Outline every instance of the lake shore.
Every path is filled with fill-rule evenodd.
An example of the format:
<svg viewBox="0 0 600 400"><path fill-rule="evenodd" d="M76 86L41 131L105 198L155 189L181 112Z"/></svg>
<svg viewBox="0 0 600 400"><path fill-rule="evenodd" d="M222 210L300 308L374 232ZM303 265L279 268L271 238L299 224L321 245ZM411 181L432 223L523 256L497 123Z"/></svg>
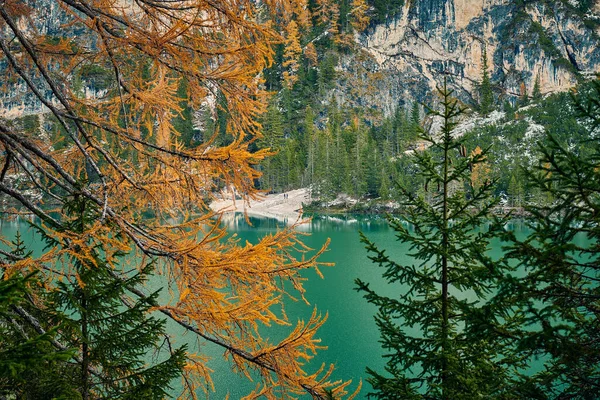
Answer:
<svg viewBox="0 0 600 400"><path fill-rule="evenodd" d="M273 218L289 224L292 224L302 219L303 205L310 202L310 195L308 189L302 188L282 193L270 194L255 200L251 200L247 202L239 199L234 200L230 198L212 202L210 206L213 211L221 213L231 213L240 212L259 217Z"/></svg>
<svg viewBox="0 0 600 400"><path fill-rule="evenodd" d="M273 218L291 225L301 219L304 212L322 214L343 214L347 213L371 215L382 214L395 214L401 211L398 203L390 201L384 201L377 199L359 201L342 194L332 201L323 203L317 201L312 202L308 188L302 188L286 192L266 195L258 199L247 202L240 199L234 200L230 198L216 201L210 204L211 209L216 212L226 213L245 213L251 216ZM527 214L522 207L512 207L499 205L494 208L493 213L497 215L505 215L510 214L517 219L523 217Z"/></svg>

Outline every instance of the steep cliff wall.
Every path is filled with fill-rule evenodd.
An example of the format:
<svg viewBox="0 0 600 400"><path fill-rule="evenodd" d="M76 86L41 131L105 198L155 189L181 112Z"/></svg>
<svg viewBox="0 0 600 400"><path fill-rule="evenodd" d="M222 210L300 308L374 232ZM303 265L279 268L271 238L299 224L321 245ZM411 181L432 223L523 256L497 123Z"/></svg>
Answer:
<svg viewBox="0 0 600 400"><path fill-rule="evenodd" d="M542 94L567 90L581 80L600 72L600 0L589 1L533 0L406 0L401 10L394 19L370 28L366 33L355 37L359 47L374 60L357 68L356 55L345 56L340 69L347 74L361 74L354 69L363 70L363 80L352 80L354 87L352 91L339 87L337 95L350 102L356 99L352 92L366 92L374 87L378 94L372 96L371 105L387 114L399 103L416 99L420 101L427 100L429 93L447 77L459 98L468 103L477 103L477 83L482 79L482 52L485 47L488 55L488 66L497 99L514 102L525 90L531 95L536 77L539 81Z"/></svg>
<svg viewBox="0 0 600 400"><path fill-rule="evenodd" d="M15 19L18 27L28 39L33 41L45 34L49 42L56 42L63 40L68 41L80 51L92 54L97 50L99 36L90 36L90 32L82 23L85 19L71 7L65 6L64 2L53 0L19 0L27 16L22 18ZM0 118L11 119L26 116L43 114L49 111L27 86L24 81L13 72L5 55L0 52L0 74L4 75L3 91L0 92ZM70 80L70 85L78 97L90 99L104 97L114 85L113 70L105 65L91 64L84 65L78 64L63 69L70 71L69 75L60 77ZM45 80L33 67L27 72L39 91L45 95L47 100L59 105L58 101ZM135 3L129 0L115 0L125 13L132 15L136 12ZM13 41L14 33L2 20L0 24L0 36L9 43ZM58 68L56 64L49 63L45 67L52 73L63 74L57 72Z"/></svg>
<svg viewBox="0 0 600 400"><path fill-rule="evenodd" d="M470 105L478 102L477 85L483 75L482 50L487 49L489 70L498 102L517 100L524 88L531 95L536 77L539 81L542 93L568 90L580 80L592 77L600 71L600 0L393 0L388 2L397 8L387 16L377 18L378 24L374 24L362 34L355 36L356 51L344 52L339 58L337 84L330 94L340 104L359 107L367 107L389 116L397 106L416 100L428 102L434 89L446 77L460 99ZM26 0L42 11L35 24L40 31L55 37L77 37L80 33L67 23L69 19L55 0ZM0 95L0 117L12 117L41 112L41 103L29 94L21 81L17 81L13 89ZM80 80L81 94L89 97L102 96L105 91L101 67L72 78ZM5 60L0 60L0 70L7 67Z"/></svg>
<svg viewBox="0 0 600 400"><path fill-rule="evenodd" d="M75 41L84 34L84 30L79 26L73 23L73 17L66 13L57 0L24 0L24 6L29 8L32 14L30 18L19 19L17 23L20 29L27 34L33 24L37 34L42 34L56 40L66 38ZM0 94L0 118L14 118L29 115L35 115L48 111L41 102L27 87L23 80L11 75L4 83L4 90ZM77 79L81 94L89 98L102 96L106 91L96 70L86 76L80 75L72 78ZM48 95L48 100L56 102L44 80L39 74L31 74L31 79L38 84L38 89ZM6 71L10 71L9 64L4 54L0 54L0 73L7 77ZM0 24L0 33L5 40L9 40L15 36L6 25ZM53 65L47 66L51 70Z"/></svg>

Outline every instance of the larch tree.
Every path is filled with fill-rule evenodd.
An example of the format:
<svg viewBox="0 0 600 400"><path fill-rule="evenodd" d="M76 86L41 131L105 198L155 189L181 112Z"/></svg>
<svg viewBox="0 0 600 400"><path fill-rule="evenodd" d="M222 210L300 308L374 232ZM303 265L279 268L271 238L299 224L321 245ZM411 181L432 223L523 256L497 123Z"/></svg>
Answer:
<svg viewBox="0 0 600 400"><path fill-rule="evenodd" d="M306 59L310 68L315 68L318 64L318 56L316 48L314 44L315 43L309 42L304 48L303 50L305 59Z"/></svg>
<svg viewBox="0 0 600 400"><path fill-rule="evenodd" d="M339 32L338 22L339 16L339 7L338 3L325 0L315 0L316 9L314 15L318 23L323 25L325 28L327 33L335 37Z"/></svg>
<svg viewBox="0 0 600 400"><path fill-rule="evenodd" d="M472 166L471 177L471 184L474 189L478 189L487 181L491 180L491 169L488 162L483 158L482 162L479 163ZM478 158L483 152L480 146L476 146L474 150L470 153L472 158Z"/></svg>
<svg viewBox="0 0 600 400"><path fill-rule="evenodd" d="M369 11L369 6L365 0L352 0L350 13L352 17L351 22L353 28L358 32L362 32L368 27L370 20L368 13Z"/></svg>
<svg viewBox="0 0 600 400"><path fill-rule="evenodd" d="M530 100L528 93L527 87L525 83L526 82L521 82L519 86L519 96L517 100L517 107L522 107L527 106Z"/></svg>
<svg viewBox="0 0 600 400"><path fill-rule="evenodd" d="M68 241L81 235L69 229L69 217L63 212L66 199L79 196L100 210L89 231L99 249L113 247L118 236L122 252L135 252L140 260L154 257L175 292L172 301L155 306L156 310L203 340L220 346L236 370L260 378L252 396L277 397L305 392L316 398L324 398L327 388L339 397L345 393L346 383L329 383L330 369L323 368L316 372L304 371L304 364L321 347L315 333L325 320L316 311L308 321L299 322L285 339L272 344L264 337L264 326L291 324L285 313L276 313L285 297L304 292L300 270L320 267L317 258L323 249L308 253L294 229L284 229L253 244L243 244L228 236L207 204L219 190L242 195L245 201L260 195L253 183L260 175L256 167L270 152L266 150L251 152L248 147L261 132L257 117L265 110L267 94L262 87L262 70L272 61L274 45L282 40L277 30L293 16L295 0L239 1L149 1L80 0L36 1L7 0L0 3L0 58L5 78L1 85L9 99L3 105L39 110L43 130L30 130L6 112L0 119L0 192L19 209L25 209L39 218L45 230L60 233L58 241ZM172 122L182 111L180 104L184 98L193 110L212 105L228 117L226 126L216 125L232 139L222 147L210 139L184 146ZM57 275L67 273L72 282L81 283L78 269L63 271L56 261L62 253L58 246L36 259L29 258L15 264L6 274L41 270L50 291ZM212 385L205 359L188 354L184 375L187 393ZM151 295L142 287L126 294L142 300ZM125 279L123 268L107 260L117 278ZM203 138L211 138L211 132L203 132Z"/></svg>
<svg viewBox="0 0 600 400"><path fill-rule="evenodd" d="M300 59L302 55L302 48L300 44L300 34L298 28L298 24L292 20L286 28L286 36L284 44L284 60L282 65L285 69L283 75L284 82L289 90L298 79L297 73L300 67Z"/></svg>
<svg viewBox="0 0 600 400"><path fill-rule="evenodd" d="M440 91L442 110L431 113L442 120L441 132L437 135L423 133L421 138L430 144L429 150L414 152L414 159L425 182L425 191L431 193L430 198L401 187L400 201L404 211L401 219L389 215L388 220L398 241L407 245L409 251L401 262L396 261L361 233L361 240L366 246L370 259L383 270L383 277L396 288L394 295L382 295L360 280L356 280L357 288L378 310L375 320L380 331L386 362L385 372L367 368L374 391L369 396L382 399L446 399L499 398L504 393L510 393L509 366L513 361L504 350L510 348L511 341L500 334L511 321L504 319L504 303L491 301L495 288L506 272L508 267L487 255L491 241L502 228L502 221L489 219L491 210L497 202L491 195L494 183L491 179L477 187L472 186L470 169L484 162L486 152L475 152L469 155L462 143L451 135L462 110L445 85Z"/></svg>

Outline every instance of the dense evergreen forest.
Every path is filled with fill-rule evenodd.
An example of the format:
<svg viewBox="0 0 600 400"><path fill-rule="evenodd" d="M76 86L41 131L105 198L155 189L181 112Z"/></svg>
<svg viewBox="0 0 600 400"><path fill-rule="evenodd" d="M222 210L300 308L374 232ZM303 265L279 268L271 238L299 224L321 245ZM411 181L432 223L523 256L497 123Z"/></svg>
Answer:
<svg viewBox="0 0 600 400"><path fill-rule="evenodd" d="M301 187L309 187L319 206L325 206L341 194L357 199L376 199L385 202L398 197L395 183L402 183L418 191L422 184L415 172L411 158L412 151L422 149L425 144L420 138L422 130L431 128L433 120L427 116L425 108L419 104L397 105L394 115L381 117L377 120L365 118L366 110L348 110L334 102L316 110L307 105L301 121L291 120L288 111L280 105L276 96L263 119L264 137L256 145L278 152L263 167L263 176L258 183L264 190L283 191ZM535 152L537 142L545 140L544 131L550 132L562 143L573 144L589 135L585 127L580 123L566 93L558 93L542 98L539 93L530 99L522 99L514 105L494 99L484 115L479 104L469 105L469 111L461 117L465 125L460 127L468 153L491 146L486 165L477 174L486 174L473 179L500 178L495 190L496 195L503 196L506 205L519 208L528 201L543 201L538 192L528 186L523 177L522 167L537 162ZM578 90L585 92L590 88L584 83Z"/></svg>

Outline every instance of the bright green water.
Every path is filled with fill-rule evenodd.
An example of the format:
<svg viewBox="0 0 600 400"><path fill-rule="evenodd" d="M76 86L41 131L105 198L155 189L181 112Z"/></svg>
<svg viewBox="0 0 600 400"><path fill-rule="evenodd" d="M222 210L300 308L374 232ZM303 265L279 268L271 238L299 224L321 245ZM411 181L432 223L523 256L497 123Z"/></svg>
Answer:
<svg viewBox="0 0 600 400"><path fill-rule="evenodd" d="M333 379L354 380L353 389L360 379L365 379L366 365L378 371L383 368L382 350L378 343L379 335L373 319L376 308L369 304L354 289L354 279L358 278L371 283L372 287L381 293L390 295L400 289L388 286L381 277L382 271L368 260L366 251L359 241L359 229L381 248L387 249L387 253L399 259L407 249L395 241L393 233L383 219L376 217L361 217L340 219L322 216L315 217L311 223L303 226L304 230L312 235L305 237L305 243L313 248L319 248L328 238L332 238L329 249L322 257L322 261L335 262L335 267L322 267L323 279L319 278L314 271L308 270L303 273L309 279L306 285L306 296L311 305L295 302L288 304L288 315L292 321L308 318L314 305L322 312L329 314L327 322L319 331L319 336L328 349L319 353L307 369L312 372L322 364L337 364ZM211 355L215 359L209 364L214 371L216 392L208 395L209 399L223 399L228 391L231 399L238 399L256 385L231 373L229 364L222 361L222 352L213 345L199 344L188 334L181 338L180 343L188 341L192 346L192 350ZM241 217L231 219L225 222L231 232L236 232L241 239L256 242L260 237L277 229L278 223L273 220L251 218L252 227L248 226ZM21 230L24 241L39 255L41 244L24 222L2 222L0 226L0 234L5 238L13 238L17 230ZM182 336L184 332L172 323L167 329L175 336ZM359 398L365 398L371 386L363 381L363 390ZM491 252L499 254L501 248L497 242ZM524 232L522 226L516 225L514 229Z"/></svg>

